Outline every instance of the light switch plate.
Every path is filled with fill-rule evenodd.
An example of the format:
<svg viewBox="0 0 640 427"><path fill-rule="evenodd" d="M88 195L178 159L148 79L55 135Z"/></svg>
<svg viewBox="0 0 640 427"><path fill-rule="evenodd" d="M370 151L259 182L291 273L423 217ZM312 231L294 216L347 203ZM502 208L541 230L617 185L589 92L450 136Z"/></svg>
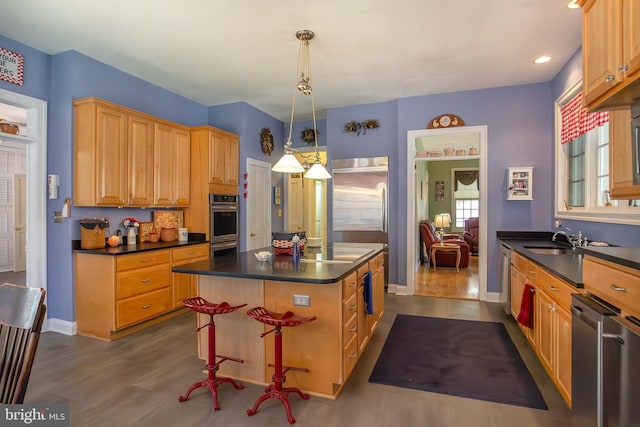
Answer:
<svg viewBox="0 0 640 427"><path fill-rule="evenodd" d="M294 306L310 306L310 297L311 296L307 295L294 294L293 297L293 302Z"/></svg>

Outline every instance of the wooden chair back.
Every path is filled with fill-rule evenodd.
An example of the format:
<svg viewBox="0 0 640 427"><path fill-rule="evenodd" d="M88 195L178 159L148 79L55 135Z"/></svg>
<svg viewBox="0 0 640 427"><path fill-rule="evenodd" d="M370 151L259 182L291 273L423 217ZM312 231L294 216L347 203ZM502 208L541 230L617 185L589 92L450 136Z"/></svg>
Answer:
<svg viewBox="0 0 640 427"><path fill-rule="evenodd" d="M0 404L22 404L24 399L46 310L44 303L45 291L43 289L5 283L0 285Z"/></svg>

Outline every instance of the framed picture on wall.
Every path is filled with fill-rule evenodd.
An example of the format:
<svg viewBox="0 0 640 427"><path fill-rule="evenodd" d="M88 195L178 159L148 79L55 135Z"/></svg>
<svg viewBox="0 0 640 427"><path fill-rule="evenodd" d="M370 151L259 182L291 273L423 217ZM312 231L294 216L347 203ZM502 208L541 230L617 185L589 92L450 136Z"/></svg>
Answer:
<svg viewBox="0 0 640 427"><path fill-rule="evenodd" d="M279 206L281 203L281 190L280 186L274 186L273 189L273 204Z"/></svg>
<svg viewBox="0 0 640 427"><path fill-rule="evenodd" d="M436 180L435 189L435 200L438 201L443 201L445 196L445 189L444 180Z"/></svg>

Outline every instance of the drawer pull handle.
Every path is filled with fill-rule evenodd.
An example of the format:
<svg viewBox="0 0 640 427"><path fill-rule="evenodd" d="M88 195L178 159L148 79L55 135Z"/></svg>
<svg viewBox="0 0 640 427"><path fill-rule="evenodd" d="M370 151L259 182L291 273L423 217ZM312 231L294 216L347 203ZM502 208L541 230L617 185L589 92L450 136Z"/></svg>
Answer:
<svg viewBox="0 0 640 427"><path fill-rule="evenodd" d="M627 293L628 291L628 289L623 287L619 287L614 284L610 285L610 288L615 291Z"/></svg>
<svg viewBox="0 0 640 427"><path fill-rule="evenodd" d="M349 330L350 333L353 333L357 331L357 327L355 326L350 329Z"/></svg>
<svg viewBox="0 0 640 427"><path fill-rule="evenodd" d="M144 263L152 261L153 260L149 258L145 258L140 260L142 261L140 262Z"/></svg>
<svg viewBox="0 0 640 427"><path fill-rule="evenodd" d="M528 270L529 274L534 274L537 272L534 270Z"/></svg>
<svg viewBox="0 0 640 427"><path fill-rule="evenodd" d="M550 288L551 290L557 292L559 289L556 287L551 285Z"/></svg>
<svg viewBox="0 0 640 427"><path fill-rule="evenodd" d="M153 306L150 304L145 304L147 305L143 305L141 308L146 310L147 309L151 308Z"/></svg>
<svg viewBox="0 0 640 427"><path fill-rule="evenodd" d="M358 353L354 351L350 356L349 358L352 359L356 358L357 354Z"/></svg>
<svg viewBox="0 0 640 427"><path fill-rule="evenodd" d="M353 305L349 307L349 311L355 311L357 307L357 304L353 304Z"/></svg>
<svg viewBox="0 0 640 427"><path fill-rule="evenodd" d="M142 283L146 284L147 283L151 282L151 279L149 278L145 278L147 279L142 279L141 282Z"/></svg>
<svg viewBox="0 0 640 427"><path fill-rule="evenodd" d="M350 289L355 288L357 286L355 282L354 283L350 283L349 286Z"/></svg>
<svg viewBox="0 0 640 427"><path fill-rule="evenodd" d="M190 251L186 253L189 255L191 255L195 253L196 252Z"/></svg>

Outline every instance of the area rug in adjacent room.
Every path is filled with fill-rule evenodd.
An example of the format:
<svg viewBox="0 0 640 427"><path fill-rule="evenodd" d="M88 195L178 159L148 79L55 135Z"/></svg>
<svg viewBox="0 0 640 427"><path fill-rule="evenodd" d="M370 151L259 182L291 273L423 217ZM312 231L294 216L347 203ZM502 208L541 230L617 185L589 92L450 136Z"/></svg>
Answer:
<svg viewBox="0 0 640 427"><path fill-rule="evenodd" d="M406 315L397 315L370 377L369 382L482 400L547 410L546 405L542 396L502 323L460 320Z"/></svg>

